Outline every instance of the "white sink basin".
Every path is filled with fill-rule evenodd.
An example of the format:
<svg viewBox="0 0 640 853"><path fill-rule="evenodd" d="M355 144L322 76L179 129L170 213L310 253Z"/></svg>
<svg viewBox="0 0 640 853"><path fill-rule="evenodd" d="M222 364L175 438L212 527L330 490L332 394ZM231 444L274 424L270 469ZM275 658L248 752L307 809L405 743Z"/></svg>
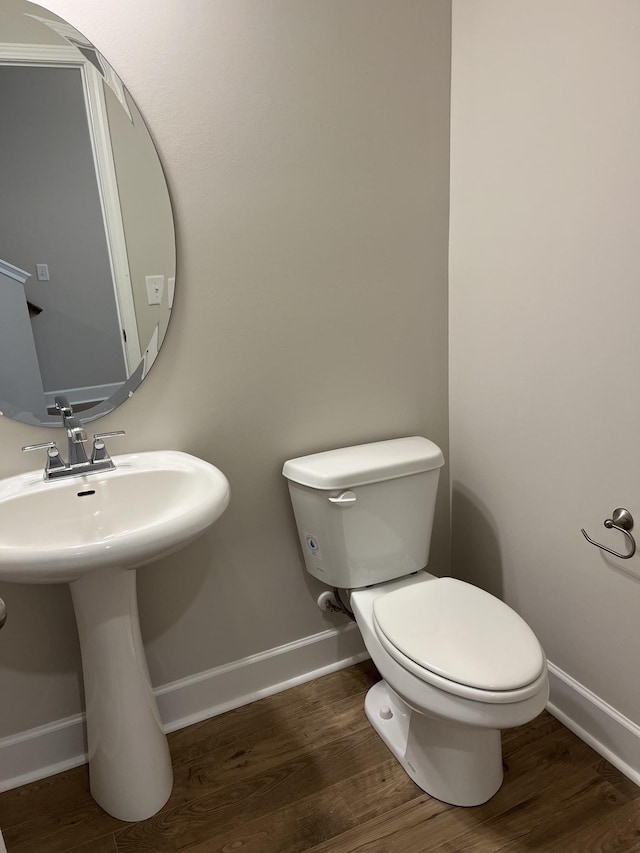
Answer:
<svg viewBox="0 0 640 853"><path fill-rule="evenodd" d="M115 469L89 475L44 482L41 470L0 481L0 581L37 584L69 582L75 612L82 658L91 792L98 803L109 813L122 820L138 822L156 813L170 796L173 780L170 755L151 684L140 630L136 589L136 568L183 546L214 523L227 507L230 495L228 480L215 466L180 451L164 451L114 456Z"/></svg>
<svg viewBox="0 0 640 853"><path fill-rule="evenodd" d="M0 581L27 583L71 582L96 569L114 566L134 568L181 547L215 522L229 504L229 485L225 476L214 466L188 454L176 451L157 451L113 457L117 468L102 473L44 482L41 470L0 480Z"/></svg>

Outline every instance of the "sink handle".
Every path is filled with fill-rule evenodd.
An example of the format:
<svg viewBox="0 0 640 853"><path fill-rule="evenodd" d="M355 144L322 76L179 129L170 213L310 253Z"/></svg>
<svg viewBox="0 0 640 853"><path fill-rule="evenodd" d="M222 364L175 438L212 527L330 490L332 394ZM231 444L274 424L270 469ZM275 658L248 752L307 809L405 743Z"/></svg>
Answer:
<svg viewBox="0 0 640 853"><path fill-rule="evenodd" d="M55 442L51 441L47 442L24 446L22 448L22 452L27 452L42 449L54 450L58 450Z"/></svg>
<svg viewBox="0 0 640 853"><path fill-rule="evenodd" d="M125 430L116 430L102 433L94 434L93 449L91 460L92 465L98 462L110 462L110 457L104 441L105 438L120 436L125 434Z"/></svg>
<svg viewBox="0 0 640 853"><path fill-rule="evenodd" d="M94 434L93 439L94 437L94 442L99 441L105 438L118 436L125 435L125 430L116 430L102 433Z"/></svg>
<svg viewBox="0 0 640 853"><path fill-rule="evenodd" d="M22 447L22 452L27 452L42 449L47 449L47 461L45 467L44 476L47 480L51 471L67 468L62 458L55 442L47 442L30 445Z"/></svg>

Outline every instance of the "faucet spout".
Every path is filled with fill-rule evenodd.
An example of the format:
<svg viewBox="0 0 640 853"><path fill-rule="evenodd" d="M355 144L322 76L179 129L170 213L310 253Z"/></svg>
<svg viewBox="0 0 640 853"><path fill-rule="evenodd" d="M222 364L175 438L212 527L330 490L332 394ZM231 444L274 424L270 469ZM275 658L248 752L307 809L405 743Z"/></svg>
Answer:
<svg viewBox="0 0 640 853"><path fill-rule="evenodd" d="M57 395L55 398L55 407L60 414L64 423L66 417L74 415L72 407L69 402L68 398L64 395Z"/></svg>
<svg viewBox="0 0 640 853"><path fill-rule="evenodd" d="M81 423L74 415L65 419L65 426L67 427L68 443L68 465L87 464L89 460L84 445L87 440L87 434Z"/></svg>
<svg viewBox="0 0 640 853"><path fill-rule="evenodd" d="M58 410L61 416L63 424L67 431L68 441L68 465L71 466L88 464L89 460L84 445L87 440L87 434L80 421L74 413L72 408L66 396L61 395L55 397L55 406Z"/></svg>

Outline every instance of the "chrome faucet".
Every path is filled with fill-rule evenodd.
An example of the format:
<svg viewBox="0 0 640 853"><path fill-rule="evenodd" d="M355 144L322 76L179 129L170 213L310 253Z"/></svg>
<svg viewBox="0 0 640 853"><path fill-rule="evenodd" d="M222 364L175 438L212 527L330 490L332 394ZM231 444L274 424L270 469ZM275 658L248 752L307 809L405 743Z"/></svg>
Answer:
<svg viewBox="0 0 640 853"><path fill-rule="evenodd" d="M89 461L83 444L87 441L87 434L80 421L75 415L66 395L55 396L55 407L59 411L63 424L67 431L68 441L68 466L85 465Z"/></svg>
<svg viewBox="0 0 640 853"><path fill-rule="evenodd" d="M115 468L115 465L106 448L104 439L111 436L125 435L124 430L94 434L92 456L88 458L84 444L88 440L86 431L75 414L67 398L62 395L55 397L55 407L59 412L68 437L68 462L65 463L55 442L46 442L22 447L23 452L47 448L47 460L44 471L44 479L49 480L64 477L84 475Z"/></svg>

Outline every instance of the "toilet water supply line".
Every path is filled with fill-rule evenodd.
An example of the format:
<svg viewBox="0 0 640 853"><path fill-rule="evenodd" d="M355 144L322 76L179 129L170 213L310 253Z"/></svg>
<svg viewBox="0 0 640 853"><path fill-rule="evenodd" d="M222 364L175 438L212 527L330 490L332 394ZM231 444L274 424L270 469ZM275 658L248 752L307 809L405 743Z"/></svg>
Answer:
<svg viewBox="0 0 640 853"><path fill-rule="evenodd" d="M319 608L330 612L341 613L345 615L350 619L355 622L355 616L349 607L343 602L339 588L334 587L333 592L325 591L321 593L317 600L317 604Z"/></svg>

